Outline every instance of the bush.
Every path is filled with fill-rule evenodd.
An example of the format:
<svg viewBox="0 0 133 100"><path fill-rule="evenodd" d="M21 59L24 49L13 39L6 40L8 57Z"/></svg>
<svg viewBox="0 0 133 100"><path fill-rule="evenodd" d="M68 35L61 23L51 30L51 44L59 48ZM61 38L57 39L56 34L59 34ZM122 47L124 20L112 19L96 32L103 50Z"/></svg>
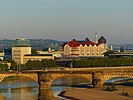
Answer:
<svg viewBox="0 0 133 100"><path fill-rule="evenodd" d="M110 86L112 87L108 87L104 90L109 91L116 91L117 90L115 86L115 85Z"/></svg>
<svg viewBox="0 0 133 100"><path fill-rule="evenodd" d="M113 86L112 84L111 89L113 91L117 90L114 84Z"/></svg>
<svg viewBox="0 0 133 100"><path fill-rule="evenodd" d="M121 96L122 95L125 96L129 96L128 92L122 92Z"/></svg>
<svg viewBox="0 0 133 100"><path fill-rule="evenodd" d="M109 86L108 88L107 86L106 91L110 91L111 90Z"/></svg>

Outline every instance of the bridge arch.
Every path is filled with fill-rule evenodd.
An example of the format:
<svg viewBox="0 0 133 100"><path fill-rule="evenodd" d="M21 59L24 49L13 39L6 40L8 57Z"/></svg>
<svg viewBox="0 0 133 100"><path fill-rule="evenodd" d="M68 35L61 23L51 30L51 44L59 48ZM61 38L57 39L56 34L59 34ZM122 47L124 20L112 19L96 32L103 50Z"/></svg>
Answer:
<svg viewBox="0 0 133 100"><path fill-rule="evenodd" d="M98 75L97 74L97 79L99 79L99 82L97 83L97 87L102 87L103 84L108 80L112 78L118 77L122 77L133 78L133 74L131 73L118 73L114 72L116 73L105 73Z"/></svg>
<svg viewBox="0 0 133 100"><path fill-rule="evenodd" d="M16 73L4 73L0 74L0 82L3 81L6 77L15 76L26 77L35 81L38 82L38 77L36 73L32 74L34 73L30 74L29 72L29 74L25 74L19 73L20 74Z"/></svg>
<svg viewBox="0 0 133 100"><path fill-rule="evenodd" d="M75 72L77 73L70 73L72 72L66 73L59 73L61 72L57 73L53 72L52 74L48 73L47 74L49 75L44 74L46 75L42 74L40 77L40 79L39 86L40 84L41 88L50 89L53 82L58 79L60 78L71 77L81 77L87 79L88 81L92 81L92 74L90 73L81 73L83 74L79 73Z"/></svg>
<svg viewBox="0 0 133 100"><path fill-rule="evenodd" d="M82 77L82 76L63 76L63 77L57 77L57 78L53 79L52 83L50 84L53 85L54 82L56 83L58 81L62 79L65 80L65 82L68 82L68 83L66 83L66 85L70 85L69 83L71 83L71 82L74 83L75 82L75 83L79 83L79 82L88 82L89 83L89 82L92 82L92 80L89 78L88 77ZM64 81L62 83L64 84ZM70 80L70 81L67 81ZM73 79L71 80L71 79ZM66 79L66 80L65 79ZM68 80L67 79L68 79Z"/></svg>

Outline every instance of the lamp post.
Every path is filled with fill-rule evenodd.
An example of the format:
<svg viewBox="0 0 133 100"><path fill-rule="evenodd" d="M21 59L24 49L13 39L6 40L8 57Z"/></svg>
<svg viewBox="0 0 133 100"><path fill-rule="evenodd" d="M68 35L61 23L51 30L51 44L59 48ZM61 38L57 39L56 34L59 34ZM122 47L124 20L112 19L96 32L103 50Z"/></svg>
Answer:
<svg viewBox="0 0 133 100"><path fill-rule="evenodd" d="M21 64L19 62L19 73L21 70Z"/></svg>
<svg viewBox="0 0 133 100"><path fill-rule="evenodd" d="M18 72L18 65L20 64L17 64L17 74Z"/></svg>
<svg viewBox="0 0 133 100"><path fill-rule="evenodd" d="M17 72L18 74L21 70L21 66L19 62L17 65Z"/></svg>

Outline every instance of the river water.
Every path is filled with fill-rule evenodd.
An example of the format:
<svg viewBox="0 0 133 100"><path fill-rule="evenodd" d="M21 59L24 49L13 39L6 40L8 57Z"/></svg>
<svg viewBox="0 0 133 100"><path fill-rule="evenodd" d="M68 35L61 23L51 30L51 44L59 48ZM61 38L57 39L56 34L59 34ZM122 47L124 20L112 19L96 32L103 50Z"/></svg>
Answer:
<svg viewBox="0 0 133 100"><path fill-rule="evenodd" d="M66 100L62 98L57 96L57 94L58 94L66 87L60 87L54 86L56 87L52 87L52 90L40 90L40 93L38 87L32 87L24 88L10 89L12 88L4 89L0 90L0 100Z"/></svg>
<svg viewBox="0 0 133 100"><path fill-rule="evenodd" d="M49 90L43 89L39 90L38 85L37 83L31 80L27 80L26 78L26 80L22 79L21 81L21 79L17 80L12 80L8 81L10 80L2 81L0 84L0 100L67 100L64 98L58 97L58 94L62 91L66 89L72 89L75 87L70 87L70 85L77 84L89 83L88 81L81 78L66 78L62 79L59 79L54 82L53 83L52 88L51 86L51 90Z"/></svg>
<svg viewBox="0 0 133 100"><path fill-rule="evenodd" d="M79 79L72 77L74 78L67 78L59 79L53 82L51 89L52 90L48 90L44 89L39 90L37 82L35 82L31 80L24 79L8 80L2 81L0 84L0 100L65 100L67 99L58 96L58 94L62 91L66 89L72 89L75 87L70 87L70 85L82 83L84 82L85 84L86 82L89 83L87 81L81 78L77 78Z"/></svg>

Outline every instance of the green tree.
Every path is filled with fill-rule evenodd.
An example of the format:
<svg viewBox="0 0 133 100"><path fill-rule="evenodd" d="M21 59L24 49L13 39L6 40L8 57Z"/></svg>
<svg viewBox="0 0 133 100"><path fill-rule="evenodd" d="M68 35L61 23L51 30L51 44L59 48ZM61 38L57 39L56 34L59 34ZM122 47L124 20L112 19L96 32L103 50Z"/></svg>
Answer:
<svg viewBox="0 0 133 100"><path fill-rule="evenodd" d="M7 71L8 69L8 65L6 64L0 64L0 71Z"/></svg>
<svg viewBox="0 0 133 100"><path fill-rule="evenodd" d="M16 70L17 68L17 64L14 60L10 60L11 65L10 69L12 70Z"/></svg>
<svg viewBox="0 0 133 100"><path fill-rule="evenodd" d="M120 47L120 52L124 52L124 48L122 47Z"/></svg>
<svg viewBox="0 0 133 100"><path fill-rule="evenodd" d="M114 50L110 50L106 52L105 51L104 56L109 56L109 55L114 53Z"/></svg>
<svg viewBox="0 0 133 100"><path fill-rule="evenodd" d="M3 64L3 71L8 71L8 65L7 64Z"/></svg>
<svg viewBox="0 0 133 100"><path fill-rule="evenodd" d="M37 50L36 49L32 49L31 52L33 54L38 54Z"/></svg>

